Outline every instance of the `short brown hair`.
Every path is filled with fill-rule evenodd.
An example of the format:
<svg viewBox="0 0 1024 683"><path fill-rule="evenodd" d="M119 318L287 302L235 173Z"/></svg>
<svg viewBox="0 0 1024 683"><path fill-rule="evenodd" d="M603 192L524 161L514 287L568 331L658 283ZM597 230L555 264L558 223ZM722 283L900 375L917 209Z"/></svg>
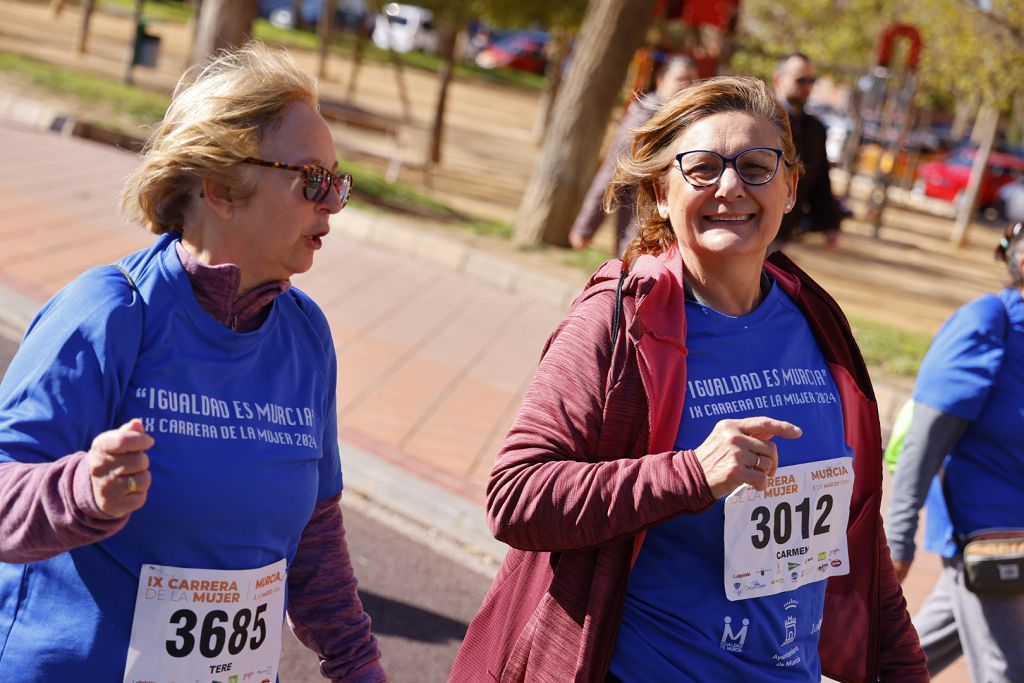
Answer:
<svg viewBox="0 0 1024 683"><path fill-rule="evenodd" d="M787 113L761 80L748 77L715 77L695 83L672 98L646 123L633 130L634 136L630 154L620 158L614 177L605 195L605 206L609 211L619 206L626 197L634 196L638 234L626 249L624 260L628 263L641 254L660 254L670 248L677 238L668 219L659 216L654 186L662 180L673 160L669 149L678 136L697 122L714 114L738 111L761 117L770 122L779 134L786 166L803 173L793 142Z"/></svg>
<svg viewBox="0 0 1024 683"><path fill-rule="evenodd" d="M287 52L271 49L259 42L251 42L240 49L220 52L210 63L189 69L180 79L164 119L147 142L141 164L126 181L122 191L120 208L130 218L139 218L151 232L158 234L182 229L185 209L197 184L208 176L230 184L233 196L244 199L252 195L253 185L247 169L238 166L245 157L257 156L265 135L279 123L287 105L298 100L318 108L316 82L304 72Z"/></svg>

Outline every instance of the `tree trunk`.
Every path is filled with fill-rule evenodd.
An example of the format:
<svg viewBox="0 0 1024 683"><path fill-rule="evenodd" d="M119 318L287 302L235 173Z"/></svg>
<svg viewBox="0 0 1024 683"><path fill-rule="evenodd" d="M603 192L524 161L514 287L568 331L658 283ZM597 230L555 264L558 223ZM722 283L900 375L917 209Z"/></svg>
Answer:
<svg viewBox="0 0 1024 683"><path fill-rule="evenodd" d="M403 63L400 57L393 47L389 44L388 50L389 60L392 65L403 113L403 120L409 123L412 119L412 107L404 77Z"/></svg>
<svg viewBox="0 0 1024 683"><path fill-rule="evenodd" d="M519 208L514 242L523 245L534 245L543 242L564 246L568 246L568 235L590 181L589 170L595 167L608 120L624 81L630 60L643 38L651 19L654 0L591 0L581 27L572 67L560 90L544 144Z"/></svg>
<svg viewBox="0 0 1024 683"><path fill-rule="evenodd" d="M444 122L448 90L454 73L455 51L458 29L455 25L444 23L439 28L439 53L443 60L439 73L439 89L429 142L428 157L428 164L433 165L440 163L443 142Z"/></svg>
<svg viewBox="0 0 1024 683"><path fill-rule="evenodd" d="M350 101L354 99L356 91L359 74L364 57L365 48L368 38L365 31L361 30L357 33L356 39L346 92L346 99Z"/></svg>
<svg viewBox="0 0 1024 683"><path fill-rule="evenodd" d="M75 39L74 48L75 53L79 55L86 53L87 49L90 22L95 6L95 0L84 0L82 8L82 14L77 34Z"/></svg>
<svg viewBox="0 0 1024 683"><path fill-rule="evenodd" d="M548 59L545 69L545 85L541 98L534 127L535 142L540 144L545 137L553 112L555 102L562 83L562 74L569 52L569 47L571 40L571 32L564 29L553 29Z"/></svg>
<svg viewBox="0 0 1024 683"><path fill-rule="evenodd" d="M250 38L253 20L257 10L257 0L203 0L197 24L193 60L194 65L208 62L218 50L241 46Z"/></svg>
<svg viewBox="0 0 1024 683"><path fill-rule="evenodd" d="M331 35L334 5L333 0L324 0L321 11L318 28L319 43L318 78L323 79L327 79L327 66Z"/></svg>
<svg viewBox="0 0 1024 683"><path fill-rule="evenodd" d="M122 81L127 85L133 85L133 72L135 64L135 57L139 48L139 30L141 23L143 8L143 0L136 0L132 20L132 29L133 33L124 75Z"/></svg>
<svg viewBox="0 0 1024 683"><path fill-rule="evenodd" d="M998 128L999 112L993 106L983 106L978 114L972 139L977 139L979 146L973 164L967 187L957 209L957 215L950 241L957 248L962 247L966 241L968 228L979 193L984 173Z"/></svg>
<svg viewBox="0 0 1024 683"><path fill-rule="evenodd" d="M957 101L950 133L950 137L953 142L957 143L966 136L969 122L977 107L977 103L974 97L968 97Z"/></svg>

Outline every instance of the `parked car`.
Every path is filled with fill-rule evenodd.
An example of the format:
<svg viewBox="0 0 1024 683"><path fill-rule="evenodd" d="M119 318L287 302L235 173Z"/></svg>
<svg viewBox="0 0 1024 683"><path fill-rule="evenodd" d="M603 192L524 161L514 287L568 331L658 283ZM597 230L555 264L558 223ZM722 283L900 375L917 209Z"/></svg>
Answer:
<svg viewBox="0 0 1024 683"><path fill-rule="evenodd" d="M294 0L258 0L258 15L265 18L275 27L291 29L301 24L314 27L319 21L324 0L300 0L298 17L296 14L296 5ZM338 30L356 32L362 29L368 18L364 0L335 0L334 26Z"/></svg>
<svg viewBox="0 0 1024 683"><path fill-rule="evenodd" d="M977 149L972 147L961 147L950 152L942 158L928 163L919 168L914 189L928 196L935 197L956 203L960 200L966 190ZM1009 183L1024 176L1024 158L1005 153L993 151L990 155L979 193L978 207L990 207L996 204L999 189Z"/></svg>
<svg viewBox="0 0 1024 683"><path fill-rule="evenodd" d="M512 68L543 75L546 67L546 48L549 38L548 33L537 31L522 31L508 34L493 42L478 53L475 60L476 64L484 69Z"/></svg>
<svg viewBox="0 0 1024 683"><path fill-rule="evenodd" d="M372 34L372 42L381 49L391 48L397 52L407 52L415 50L430 53L436 53L438 48L438 37L431 12L419 6L395 3L388 3L384 8L383 13L377 15Z"/></svg>

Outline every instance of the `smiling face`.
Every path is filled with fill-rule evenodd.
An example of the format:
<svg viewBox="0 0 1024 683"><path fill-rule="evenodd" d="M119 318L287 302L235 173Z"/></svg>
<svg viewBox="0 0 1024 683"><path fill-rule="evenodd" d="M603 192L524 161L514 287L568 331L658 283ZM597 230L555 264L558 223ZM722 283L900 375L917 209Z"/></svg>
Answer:
<svg viewBox="0 0 1024 683"><path fill-rule="evenodd" d="M328 217L342 209L338 195L333 188L321 202L311 202L303 196L304 177L301 172L250 165L249 170L255 180L255 191L245 204L237 208L234 218L239 229L236 239L241 241L238 261L244 281L253 284L286 279L297 273L306 272L312 265L314 252L320 248L322 239L329 232ZM336 167L335 147L329 129L319 114L306 102L293 102L285 107L283 116L278 126L267 133L260 147L259 158L298 166L315 165L334 171Z"/></svg>
<svg viewBox="0 0 1024 683"><path fill-rule="evenodd" d="M764 185L748 185L741 180L732 165L728 165L717 183L705 188L694 187L684 180L674 159L656 189L659 213L668 216L689 269L708 270L726 259L747 258L760 263L779 228L782 217L794 201L798 173L788 168L783 161L773 179ZM672 155L693 150L709 150L729 158L746 149L757 147L782 148L779 133L767 119L744 112L733 111L710 115L691 125L678 136L670 147Z"/></svg>

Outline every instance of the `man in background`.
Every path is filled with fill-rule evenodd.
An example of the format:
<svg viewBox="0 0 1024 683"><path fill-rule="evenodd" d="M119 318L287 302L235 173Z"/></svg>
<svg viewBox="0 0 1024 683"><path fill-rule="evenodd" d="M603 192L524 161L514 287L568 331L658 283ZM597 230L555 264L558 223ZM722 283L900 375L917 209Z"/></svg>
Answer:
<svg viewBox="0 0 1024 683"><path fill-rule="evenodd" d="M776 248L806 232L824 232L826 236L826 249L833 250L837 248L842 211L832 191L829 175L829 164L826 152L826 128L819 119L804 110L816 80L814 66L806 56L795 52L779 62L773 76L773 84L776 96L788 113L796 150L806 169L798 184L796 202L793 210L784 216L779 234L774 244Z"/></svg>

